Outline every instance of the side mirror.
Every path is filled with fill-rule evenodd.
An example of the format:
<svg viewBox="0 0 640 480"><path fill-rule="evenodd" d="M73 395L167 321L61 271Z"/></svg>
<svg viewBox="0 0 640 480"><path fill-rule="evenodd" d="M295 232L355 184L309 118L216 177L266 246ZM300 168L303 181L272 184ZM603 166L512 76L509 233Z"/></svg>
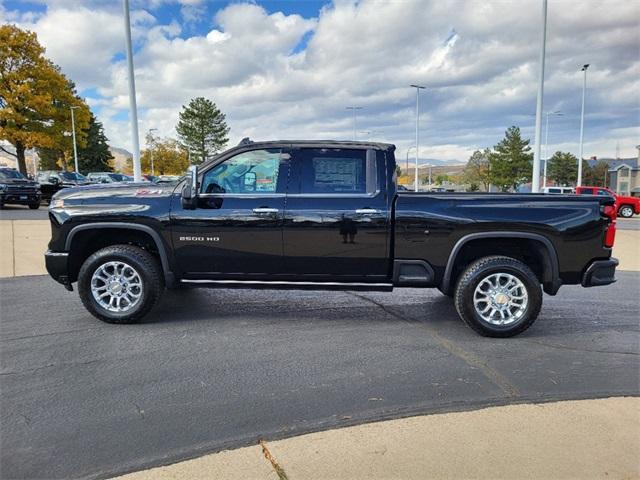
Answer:
<svg viewBox="0 0 640 480"><path fill-rule="evenodd" d="M54 176L50 176L48 179L48 182L54 185L57 185L59 183L59 179L58 178Z"/></svg>
<svg viewBox="0 0 640 480"><path fill-rule="evenodd" d="M182 193L181 197L182 203L183 208L188 209L195 209L197 204L198 191L197 190L197 166L189 166L187 171L185 184L182 189Z"/></svg>
<svg viewBox="0 0 640 480"><path fill-rule="evenodd" d="M243 180L244 186L243 190L246 191L255 191L256 189L256 181L257 177L255 172L249 172L244 175L244 179Z"/></svg>

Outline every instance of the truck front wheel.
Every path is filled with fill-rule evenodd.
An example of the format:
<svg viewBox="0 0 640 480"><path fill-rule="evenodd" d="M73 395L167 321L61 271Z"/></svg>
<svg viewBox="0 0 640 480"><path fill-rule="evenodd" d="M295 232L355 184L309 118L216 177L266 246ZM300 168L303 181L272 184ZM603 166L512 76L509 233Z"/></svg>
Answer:
<svg viewBox="0 0 640 480"><path fill-rule="evenodd" d="M511 257L491 256L479 259L467 267L457 283L454 296L455 307L459 315L468 326L483 336L496 337L509 337L519 334L531 326L538 316L542 302L542 292L539 280L527 265Z"/></svg>
<svg viewBox="0 0 640 480"><path fill-rule="evenodd" d="M81 301L90 313L104 322L122 324L137 322L152 309L159 300L164 284L161 267L155 257L143 249L130 245L114 245L102 249L89 256L82 266L78 276L78 288Z"/></svg>

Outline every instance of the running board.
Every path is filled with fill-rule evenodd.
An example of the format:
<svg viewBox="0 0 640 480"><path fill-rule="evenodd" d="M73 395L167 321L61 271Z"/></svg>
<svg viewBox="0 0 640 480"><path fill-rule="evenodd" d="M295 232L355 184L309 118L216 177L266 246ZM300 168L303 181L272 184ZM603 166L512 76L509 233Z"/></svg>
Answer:
<svg viewBox="0 0 640 480"><path fill-rule="evenodd" d="M369 283L347 282L322 282L300 281L281 281L277 280L271 281L249 280L219 280L197 279L183 279L179 282L186 285L206 287L233 288L281 289L323 290L348 290L371 291L391 291L393 287L392 283Z"/></svg>

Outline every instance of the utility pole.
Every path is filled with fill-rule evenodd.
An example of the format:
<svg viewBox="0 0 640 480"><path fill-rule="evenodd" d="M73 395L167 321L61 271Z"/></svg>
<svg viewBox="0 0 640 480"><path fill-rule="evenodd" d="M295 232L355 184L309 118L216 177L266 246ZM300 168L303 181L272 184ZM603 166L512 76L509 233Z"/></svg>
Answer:
<svg viewBox="0 0 640 480"><path fill-rule="evenodd" d="M415 168L415 173L414 186L415 192L418 192L419 186L419 180L418 176L419 172L418 164L419 158L419 93L421 89L426 89L426 87L421 85L413 84L409 86L416 89L416 118L415 141L416 152L415 161L416 159Z"/></svg>
<svg viewBox="0 0 640 480"><path fill-rule="evenodd" d="M132 46L130 21L129 0L123 0L125 34L126 46L126 52L128 71L129 97L130 111L130 121L132 138L134 181L139 183L142 179L141 174L140 155L137 110L135 83Z"/></svg>
<svg viewBox="0 0 640 480"><path fill-rule="evenodd" d="M152 134L153 131L158 131L158 129L156 128L150 128L148 131L147 138L148 136L149 152L150 156L151 174L153 176L155 176L154 169L153 149L154 141Z"/></svg>
<svg viewBox="0 0 640 480"><path fill-rule="evenodd" d="M76 109L80 107L78 106L71 106L70 109L71 113L72 127L72 131L73 149L74 155L75 173L79 173L78 159L77 154L76 134L75 131L75 124L74 109Z"/></svg>
<svg viewBox="0 0 640 480"><path fill-rule="evenodd" d="M583 79L582 101L581 114L580 129L579 152L578 165L577 186L582 186L582 173L583 151L583 142L584 124L585 102L586 90L587 70L590 64L584 64L581 71L584 72Z"/></svg>
<svg viewBox="0 0 640 480"><path fill-rule="evenodd" d="M348 110L352 110L353 114L353 140L356 141L357 137L357 111L363 109L363 107L359 106L349 106L345 108Z"/></svg>
<svg viewBox="0 0 640 480"><path fill-rule="evenodd" d="M548 156L547 147L548 149L548 142L549 120L550 115L562 116L563 114L559 111L553 111L551 112L547 112L546 115L545 139L544 150L544 160L543 179L542 188L546 187L547 179Z"/></svg>
<svg viewBox="0 0 640 480"><path fill-rule="evenodd" d="M547 0L543 0L542 5L542 14L543 18L542 33L542 40L540 48L539 63L539 72L537 98L535 132L535 145L532 178L532 193L538 193L540 190L540 164L541 142L541 134L544 88L545 55L546 43L547 17Z"/></svg>

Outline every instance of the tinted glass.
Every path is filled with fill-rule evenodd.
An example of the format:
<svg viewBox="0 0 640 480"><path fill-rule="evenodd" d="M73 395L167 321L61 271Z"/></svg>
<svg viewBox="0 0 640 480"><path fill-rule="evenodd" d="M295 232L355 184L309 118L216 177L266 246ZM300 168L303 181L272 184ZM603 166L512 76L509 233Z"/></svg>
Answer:
<svg viewBox="0 0 640 480"><path fill-rule="evenodd" d="M608 191L600 189L597 191L597 195L600 195L609 196L612 194L608 192Z"/></svg>
<svg viewBox="0 0 640 480"><path fill-rule="evenodd" d="M261 149L241 153L226 160L205 173L203 179L201 193L224 193L243 194L276 193L278 186L278 179L280 167L281 149Z"/></svg>
<svg viewBox="0 0 640 480"><path fill-rule="evenodd" d="M294 157L297 163L300 174L300 192L311 194L365 194L375 191L375 156L371 156L371 161L367 161L367 151L359 149L328 149L324 148L314 149L309 148L294 151Z"/></svg>
<svg viewBox="0 0 640 480"><path fill-rule="evenodd" d="M3 169L1 170L0 171L0 179L22 179L26 178L18 171L9 169Z"/></svg>
<svg viewBox="0 0 640 480"><path fill-rule="evenodd" d="M586 195L590 195L594 193L592 188L583 188L578 192L581 194Z"/></svg>

